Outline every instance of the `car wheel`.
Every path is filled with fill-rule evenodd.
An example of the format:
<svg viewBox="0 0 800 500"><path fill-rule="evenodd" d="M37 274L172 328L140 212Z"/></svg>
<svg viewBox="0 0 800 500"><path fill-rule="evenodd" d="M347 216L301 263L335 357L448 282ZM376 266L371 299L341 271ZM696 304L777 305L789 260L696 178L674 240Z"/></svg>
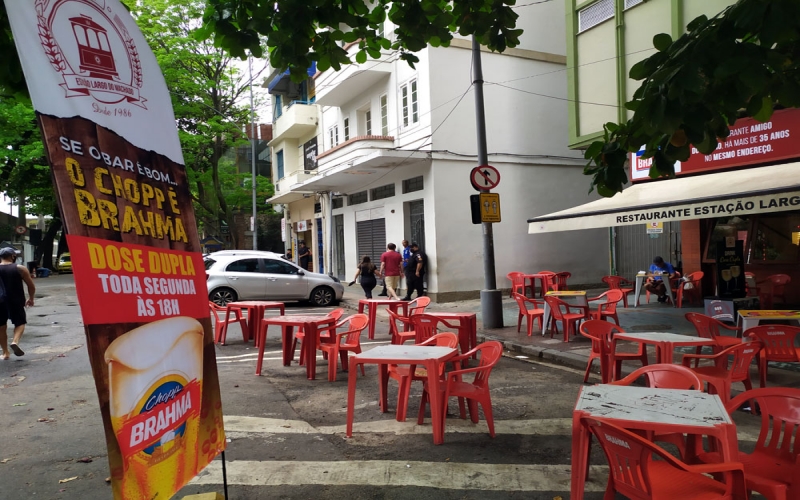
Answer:
<svg viewBox="0 0 800 500"><path fill-rule="evenodd" d="M209 300L215 303L220 306L226 306L230 302L234 302L238 299L236 292L229 288L218 288L209 293Z"/></svg>
<svg viewBox="0 0 800 500"><path fill-rule="evenodd" d="M326 307L330 305L334 302L335 298L334 291L330 287L324 286L320 286L312 291L310 298L311 303L319 307Z"/></svg>

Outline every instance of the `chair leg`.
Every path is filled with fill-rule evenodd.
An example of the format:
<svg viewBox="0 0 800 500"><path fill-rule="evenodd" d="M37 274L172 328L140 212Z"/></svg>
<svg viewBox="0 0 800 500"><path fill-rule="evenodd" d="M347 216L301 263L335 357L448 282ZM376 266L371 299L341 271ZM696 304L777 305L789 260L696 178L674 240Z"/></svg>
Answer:
<svg viewBox="0 0 800 500"><path fill-rule="evenodd" d="M482 403L481 406L483 410L487 423L489 429L489 433L492 438L495 438L495 433L493 417L491 402L487 393L487 401Z"/></svg>
<svg viewBox="0 0 800 500"><path fill-rule="evenodd" d="M585 375L583 381L585 383L587 383L592 365L595 358L590 356L585 373Z"/></svg>
<svg viewBox="0 0 800 500"><path fill-rule="evenodd" d="M336 379L336 373L338 361L339 356L338 349L335 349L329 357L328 364L328 380L333 383Z"/></svg>
<svg viewBox="0 0 800 500"><path fill-rule="evenodd" d="M527 336L530 337L532 336L533 327L534 323L534 318L529 316L527 318Z"/></svg>
<svg viewBox="0 0 800 500"><path fill-rule="evenodd" d="M465 419L466 417L466 413L465 402L463 397L458 397L459 413L461 419ZM445 408L445 415L446 413L446 406Z"/></svg>
<svg viewBox="0 0 800 500"><path fill-rule="evenodd" d="M396 420L402 422L406 421L407 410L411 381L412 381L410 377L401 377L398 383L398 394L396 412Z"/></svg>
<svg viewBox="0 0 800 500"><path fill-rule="evenodd" d="M479 421L478 405L478 401L474 399L468 398L467 401L467 405L470 417L471 423L478 423Z"/></svg>
<svg viewBox="0 0 800 500"><path fill-rule="evenodd" d="M760 385L761 389L766 387L767 371L767 367L768 363L766 358L759 358L759 367Z"/></svg>
<svg viewBox="0 0 800 500"><path fill-rule="evenodd" d="M518 316L518 327L517 332L519 333L521 329L521 324L523 316L523 314L521 311Z"/></svg>

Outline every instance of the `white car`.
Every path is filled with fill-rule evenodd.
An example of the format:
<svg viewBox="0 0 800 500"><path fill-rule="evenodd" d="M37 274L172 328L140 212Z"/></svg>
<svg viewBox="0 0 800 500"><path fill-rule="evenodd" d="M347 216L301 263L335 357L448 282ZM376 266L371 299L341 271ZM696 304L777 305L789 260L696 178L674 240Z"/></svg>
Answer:
<svg viewBox="0 0 800 500"><path fill-rule="evenodd" d="M211 253L204 258L209 294L209 300L223 306L229 302L244 300L309 301L315 305L323 307L335 304L342 298L344 287L337 278L322 274L309 272L286 260L278 253L247 250L230 250Z"/></svg>

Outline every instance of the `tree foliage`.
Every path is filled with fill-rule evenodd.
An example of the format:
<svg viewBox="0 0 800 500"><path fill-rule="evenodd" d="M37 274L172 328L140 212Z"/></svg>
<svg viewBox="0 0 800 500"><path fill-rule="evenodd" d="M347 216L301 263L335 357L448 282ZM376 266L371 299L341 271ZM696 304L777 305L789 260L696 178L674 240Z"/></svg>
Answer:
<svg viewBox="0 0 800 500"><path fill-rule="evenodd" d="M249 0L207 0L203 28L197 33L201 38L212 37L216 45L241 58L249 52L258 57L262 56L261 37L266 37L271 65L282 70L291 69L293 78L302 79L314 60L321 72L331 67L338 71L341 66L352 62L342 45L357 41L360 49L356 54L356 62L363 63L369 58L379 58L382 50L400 50L402 58L412 64L419 59L412 53L428 46L448 46L455 32L464 35L475 35L482 45L498 52L518 45L522 29L516 29L517 14L512 9L514 0ZM393 37L383 33L383 23L388 18L396 27Z"/></svg>
<svg viewBox="0 0 800 500"><path fill-rule="evenodd" d="M711 154L729 134L729 128L738 118L749 116L760 121L767 121L775 108L800 107L800 3L796 0L741 0L713 18L699 17L689 24L686 33L676 40L665 34L657 34L652 41L658 52L633 66L629 77L643 82L625 107L635 113L626 123L606 123L603 140L592 143L585 153L588 163L584 173L593 176L592 185L603 196L614 196L628 180L624 169L629 153L644 149L643 158L653 158L650 177L674 176L674 163L689 159L692 146L703 154Z"/></svg>

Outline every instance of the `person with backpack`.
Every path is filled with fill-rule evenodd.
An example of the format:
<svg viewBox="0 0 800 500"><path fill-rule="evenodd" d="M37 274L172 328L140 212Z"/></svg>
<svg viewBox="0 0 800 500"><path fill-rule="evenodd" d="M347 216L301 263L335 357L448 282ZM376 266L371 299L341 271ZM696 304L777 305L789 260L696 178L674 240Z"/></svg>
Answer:
<svg viewBox="0 0 800 500"><path fill-rule="evenodd" d="M9 359L11 350L17 356L24 356L24 351L18 346L27 324L25 307L32 307L34 303L35 286L29 271L25 266L16 264L18 252L12 247L0 248L0 296L2 300L0 304L0 347L2 351L1 359L5 360ZM7 324L9 318L14 326L14 331L12 343L8 345ZM28 298L26 301L23 282L27 285Z"/></svg>

